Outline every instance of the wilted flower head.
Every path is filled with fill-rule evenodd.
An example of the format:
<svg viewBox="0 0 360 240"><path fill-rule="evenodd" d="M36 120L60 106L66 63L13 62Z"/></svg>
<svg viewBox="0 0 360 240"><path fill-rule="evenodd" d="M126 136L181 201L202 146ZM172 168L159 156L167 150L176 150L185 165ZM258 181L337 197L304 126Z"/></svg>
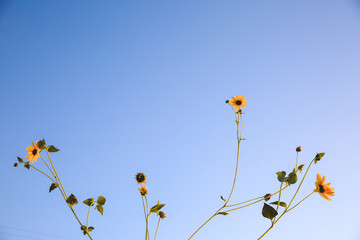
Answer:
<svg viewBox="0 0 360 240"><path fill-rule="evenodd" d="M159 211L159 215L161 219L167 218L166 217L166 216L164 212L163 211Z"/></svg>
<svg viewBox="0 0 360 240"><path fill-rule="evenodd" d="M137 189L140 191L140 192L142 196L146 196L148 193L148 188L144 185L142 185L142 186Z"/></svg>
<svg viewBox="0 0 360 240"><path fill-rule="evenodd" d="M334 196L334 188L330 187L330 184L332 183L326 183L325 185L325 181L326 177L324 175L321 179L321 176L319 172L317 175L317 179L315 183L316 187L316 189L314 189L314 192L319 192L320 195L325 199L331 201L331 198L328 196Z"/></svg>
<svg viewBox="0 0 360 240"><path fill-rule="evenodd" d="M297 152L301 152L302 150L301 146L298 146L296 149Z"/></svg>
<svg viewBox="0 0 360 240"><path fill-rule="evenodd" d="M137 184L145 184L146 182L146 175L143 173L137 173L135 176L135 178L137 182Z"/></svg>
<svg viewBox="0 0 360 240"><path fill-rule="evenodd" d="M40 157L40 156L39 152L42 151L38 148L37 143L36 141L35 145L33 141L32 144L32 146L29 145L29 147L25 149L28 151L28 156L27 154L26 158L29 159L30 163L35 162L36 162L38 157Z"/></svg>
<svg viewBox="0 0 360 240"><path fill-rule="evenodd" d="M231 98L230 103L230 105L236 108L236 110L240 110L240 108L246 108L245 105L245 104L247 100L244 96L240 95L236 95L236 96Z"/></svg>

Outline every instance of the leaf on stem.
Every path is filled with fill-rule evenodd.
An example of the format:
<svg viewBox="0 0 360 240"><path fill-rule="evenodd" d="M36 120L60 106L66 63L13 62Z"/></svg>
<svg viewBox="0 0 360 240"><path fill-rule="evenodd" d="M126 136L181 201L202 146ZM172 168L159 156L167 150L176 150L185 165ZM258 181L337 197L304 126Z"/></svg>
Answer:
<svg viewBox="0 0 360 240"><path fill-rule="evenodd" d="M300 172L301 173L304 166L304 164L300 164L302 165L298 166L298 169Z"/></svg>
<svg viewBox="0 0 360 240"><path fill-rule="evenodd" d="M81 229L82 230L84 235L85 235L90 232L94 230L94 227L91 226L87 228L84 224L83 226L82 224Z"/></svg>
<svg viewBox="0 0 360 240"><path fill-rule="evenodd" d="M225 203L226 201L223 196L220 196L221 200L222 199Z"/></svg>
<svg viewBox="0 0 360 240"><path fill-rule="evenodd" d="M57 152L61 150L52 145L50 145L48 149L49 152Z"/></svg>
<svg viewBox="0 0 360 240"><path fill-rule="evenodd" d="M285 171L281 171L280 173L280 171L275 174L277 174L277 178L280 182L284 182L286 180L285 175L286 177L286 172Z"/></svg>
<svg viewBox="0 0 360 240"><path fill-rule="evenodd" d="M105 197L101 196L99 196L97 200L97 204L101 205L101 206L105 204L106 200Z"/></svg>
<svg viewBox="0 0 360 240"><path fill-rule="evenodd" d="M97 209L101 214L102 216L103 214L103 206L102 205L98 205L94 208Z"/></svg>
<svg viewBox="0 0 360 240"><path fill-rule="evenodd" d="M29 171L30 167L30 163L28 162L27 161L24 165L24 167L28 169Z"/></svg>
<svg viewBox="0 0 360 240"><path fill-rule="evenodd" d="M13 167L18 167L20 165L18 163L14 163Z"/></svg>
<svg viewBox="0 0 360 240"><path fill-rule="evenodd" d="M279 205L280 206L281 206L286 208L287 206L288 205L284 202L280 202ZM278 201L274 201L276 202L272 202L269 204L278 205Z"/></svg>
<svg viewBox="0 0 360 240"><path fill-rule="evenodd" d="M68 204L72 206L77 204L78 202L77 198L72 194L67 198L66 202L68 203Z"/></svg>
<svg viewBox="0 0 360 240"><path fill-rule="evenodd" d="M24 162L23 159L17 156L17 158L19 162L19 163L23 163Z"/></svg>
<svg viewBox="0 0 360 240"><path fill-rule="evenodd" d="M297 181L297 175L294 171L290 173L287 179L287 182L290 184L288 185L292 184L295 184Z"/></svg>
<svg viewBox="0 0 360 240"><path fill-rule="evenodd" d="M85 200L84 199L83 203L89 206L89 207L93 205L94 203L94 199L92 198L90 198Z"/></svg>
<svg viewBox="0 0 360 240"><path fill-rule="evenodd" d="M218 215L228 215L230 213L224 212L219 212Z"/></svg>
<svg viewBox="0 0 360 240"><path fill-rule="evenodd" d="M317 153L315 157L315 165L319 160L320 162L321 158L325 155L324 151L323 153Z"/></svg>
<svg viewBox="0 0 360 240"><path fill-rule="evenodd" d="M278 213L274 208L269 205L265 203L264 204L262 211L262 214L265 218L272 219L276 216L278 215Z"/></svg>
<svg viewBox="0 0 360 240"><path fill-rule="evenodd" d="M157 213L158 213L158 212L161 208L165 206L165 204L159 204L159 200L156 205L153 206L150 210L150 212Z"/></svg>
<svg viewBox="0 0 360 240"><path fill-rule="evenodd" d="M46 144L45 139L41 139L43 140L39 140L37 143L38 148L41 149L45 149L46 148Z"/></svg>
<svg viewBox="0 0 360 240"><path fill-rule="evenodd" d="M53 190L57 188L58 186L58 184L54 183L52 183L49 189L49 193Z"/></svg>

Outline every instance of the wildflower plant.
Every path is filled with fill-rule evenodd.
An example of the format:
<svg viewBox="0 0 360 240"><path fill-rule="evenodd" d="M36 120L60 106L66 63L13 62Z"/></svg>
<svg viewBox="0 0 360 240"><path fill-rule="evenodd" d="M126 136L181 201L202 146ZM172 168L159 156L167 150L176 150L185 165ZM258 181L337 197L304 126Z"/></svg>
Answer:
<svg viewBox="0 0 360 240"><path fill-rule="evenodd" d="M242 136L243 130L243 110L248 99L241 95L237 95L226 102L232 110L235 118L236 128L237 152L236 157L235 172L230 191L226 197L220 196L223 203L214 213L189 236L188 240L193 239L197 233L205 227L211 220L220 215L225 216L231 213L256 204L262 202L263 206L261 212L263 217L269 219L269 227L263 234L258 237L258 240L262 239L278 222L283 217L315 193L319 193L322 198L331 201L330 197L334 196L334 188L330 187L330 183L325 183L326 177L321 177L319 172L316 177L315 188L307 196L299 201L295 204L297 196L311 167L318 163L324 156L325 152L317 153L307 166L303 176L302 173L306 164L299 164L299 155L302 151L301 145L295 149L296 153L296 158L293 169L287 172L283 170L273 173L278 182L277 190L264 194L259 194L258 197L240 202L232 198L236 183L238 173L240 146L242 141L248 140ZM103 196L99 196L96 200L90 197L82 202L89 207L85 225L82 223L75 212L74 206L79 202L73 193L68 196L53 163L49 153L54 153L60 150L52 145L47 146L44 139L34 143L27 148L28 154L26 157L29 161L25 161L21 158L17 157L18 161L12 166L17 167L22 164L29 170L32 168L47 177L51 182L49 192L59 188L61 195L79 223L81 231L92 240L90 233L95 228L89 225L89 220L90 212L93 206L102 216L106 200ZM153 239L156 240L160 222L166 218L165 212L161 211L165 204L158 202L150 208L148 200L149 190L147 186L147 176L143 173L139 172L135 176L142 202L144 212L145 224L145 240L151 240L149 226L150 216L156 214L157 218L157 225ZM42 160L49 173L46 173L35 166L38 158ZM290 197L291 201L285 202L283 199L284 195L290 195L287 191L290 188L294 188L294 193ZM41 155L44 150L47 156L47 162Z"/></svg>
<svg viewBox="0 0 360 240"><path fill-rule="evenodd" d="M89 207L86 221L86 225L81 222L75 211L74 206L79 203L74 194L67 195L67 194L58 174L54 165L54 163L50 156L50 153L54 153L60 151L59 149L52 145L48 146L46 144L45 139L44 139L34 143L25 149L28 150L28 154L26 157L29 161L24 161L21 157L17 157L18 162L14 163L13 167L18 167L19 165L24 164L24 167L28 169L32 168L47 177L51 182L49 189L49 193L58 188L61 194L61 195L72 212L80 225L80 228L84 235L87 235L91 240L93 239L89 233L95 229L93 226L89 226L89 220L91 208L93 207L103 216L103 207L106 201L105 197L99 196L96 201L92 198L87 199L82 202ZM34 166L34 165L39 157L43 162L49 172L47 173ZM39 154L44 151L45 151L48 159L46 160Z"/></svg>

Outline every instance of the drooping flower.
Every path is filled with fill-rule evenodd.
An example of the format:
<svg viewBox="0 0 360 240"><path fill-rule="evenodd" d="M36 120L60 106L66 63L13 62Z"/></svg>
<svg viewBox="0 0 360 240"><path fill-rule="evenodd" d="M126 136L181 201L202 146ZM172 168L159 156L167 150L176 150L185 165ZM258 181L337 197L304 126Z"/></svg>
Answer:
<svg viewBox="0 0 360 240"><path fill-rule="evenodd" d="M164 212L163 211L159 211L159 215L161 219L167 218L166 217L166 216Z"/></svg>
<svg viewBox="0 0 360 240"><path fill-rule="evenodd" d="M148 188L144 185L143 185L137 189L139 190L141 195L144 196L146 196L148 193Z"/></svg>
<svg viewBox="0 0 360 240"><path fill-rule="evenodd" d="M314 189L314 192L319 192L320 195L325 199L331 201L332 199L328 196L334 196L334 188L330 187L330 184L332 183L325 183L326 178L324 175L321 179L321 176L319 172L317 175L317 179L315 183L316 187L316 189Z"/></svg>
<svg viewBox="0 0 360 240"><path fill-rule="evenodd" d="M230 105L236 108L236 110L240 110L240 108L246 108L245 105L245 104L247 100L244 96L240 95L235 95L235 97L232 97L230 101Z"/></svg>
<svg viewBox="0 0 360 240"><path fill-rule="evenodd" d="M135 176L135 178L137 182L137 184L145 184L146 182L146 175L143 173L137 173Z"/></svg>
<svg viewBox="0 0 360 240"><path fill-rule="evenodd" d="M36 162L38 157L40 157L40 154L39 154L41 150L38 148L37 143L36 141L34 145L34 142L32 142L32 146L29 145L29 147L25 149L28 151L28 156L27 154L26 158L29 159L30 163Z"/></svg>

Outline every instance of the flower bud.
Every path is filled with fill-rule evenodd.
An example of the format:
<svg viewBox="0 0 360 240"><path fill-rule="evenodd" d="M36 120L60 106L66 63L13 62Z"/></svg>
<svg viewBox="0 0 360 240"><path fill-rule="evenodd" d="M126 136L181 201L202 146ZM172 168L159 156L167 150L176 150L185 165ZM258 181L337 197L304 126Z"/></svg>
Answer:
<svg viewBox="0 0 360 240"><path fill-rule="evenodd" d="M159 211L159 215L161 219L167 218L166 217L166 216L164 212L163 211Z"/></svg>
<svg viewBox="0 0 360 240"><path fill-rule="evenodd" d="M301 146L299 146L296 148L296 152L301 152L302 150Z"/></svg>

